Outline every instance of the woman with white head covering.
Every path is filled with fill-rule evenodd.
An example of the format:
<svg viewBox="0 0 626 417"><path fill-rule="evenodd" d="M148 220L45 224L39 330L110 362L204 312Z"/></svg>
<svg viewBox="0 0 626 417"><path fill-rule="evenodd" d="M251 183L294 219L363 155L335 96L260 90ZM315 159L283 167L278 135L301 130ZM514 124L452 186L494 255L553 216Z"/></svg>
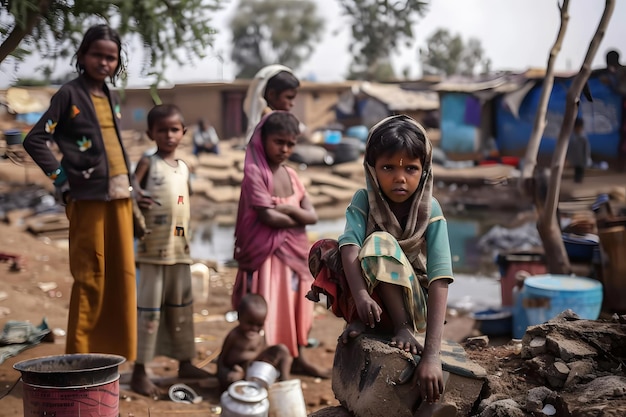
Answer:
<svg viewBox="0 0 626 417"><path fill-rule="evenodd" d="M267 66L258 71L249 87L244 101L243 108L248 120L245 142L246 146L251 138L255 128L263 116L274 110L279 110L290 111L297 93L297 89L301 84L290 68L276 64Z"/></svg>

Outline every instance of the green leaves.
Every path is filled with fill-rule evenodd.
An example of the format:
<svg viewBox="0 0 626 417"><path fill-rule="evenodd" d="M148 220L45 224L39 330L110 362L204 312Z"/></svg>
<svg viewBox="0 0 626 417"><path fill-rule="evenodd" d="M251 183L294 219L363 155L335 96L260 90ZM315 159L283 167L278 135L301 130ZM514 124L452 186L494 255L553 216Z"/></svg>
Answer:
<svg viewBox="0 0 626 417"><path fill-rule="evenodd" d="M422 63L423 70L425 74L433 74L450 75L459 74L471 76L479 63L483 64L487 69L490 61L484 57L484 50L480 41L474 38L469 38L467 42L463 41L460 35L453 35L446 29L437 29L426 41L426 49L420 51L420 56Z"/></svg>
<svg viewBox="0 0 626 417"><path fill-rule="evenodd" d="M390 65L389 60L390 56L402 42L411 44L413 40L413 27L417 22L417 18L424 15L427 9L428 2L419 0L338 0L343 13L352 23L352 43L350 49L353 56L349 78L382 81L381 76L387 80L393 78L393 71L389 74Z"/></svg>
<svg viewBox="0 0 626 417"><path fill-rule="evenodd" d="M87 28L93 24L106 22L118 30L126 42L134 38L138 38L144 50L143 75L156 77L156 83L162 80L162 75L169 60L184 64L204 56L214 40L215 31L210 25L211 14L220 8L224 0L78 0L0 0L0 62L10 53L17 50L18 43L22 56L37 51L45 58L54 62L57 58L66 57L74 54ZM27 28L16 44L6 42L16 36L19 28ZM34 15L36 17L34 25L28 27Z"/></svg>
<svg viewBox="0 0 626 417"><path fill-rule="evenodd" d="M319 41L324 21L318 17L315 3L307 0L240 0L237 12L230 22L233 40L231 58L239 67L238 78L252 78L258 70L267 65L277 63L285 65L296 70L313 51L315 42Z"/></svg>

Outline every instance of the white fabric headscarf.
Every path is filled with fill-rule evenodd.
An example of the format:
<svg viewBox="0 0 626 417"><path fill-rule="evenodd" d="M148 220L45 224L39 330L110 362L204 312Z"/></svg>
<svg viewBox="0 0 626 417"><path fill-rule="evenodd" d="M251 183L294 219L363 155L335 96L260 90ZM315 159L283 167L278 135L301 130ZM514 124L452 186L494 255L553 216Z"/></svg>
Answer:
<svg viewBox="0 0 626 417"><path fill-rule="evenodd" d="M265 67L258 71L248 88L246 96L243 104L243 108L248 120L245 143L248 144L256 126L262 118L264 110L268 105L264 97L267 83L272 77L283 71L294 74L291 69L283 65L276 64Z"/></svg>

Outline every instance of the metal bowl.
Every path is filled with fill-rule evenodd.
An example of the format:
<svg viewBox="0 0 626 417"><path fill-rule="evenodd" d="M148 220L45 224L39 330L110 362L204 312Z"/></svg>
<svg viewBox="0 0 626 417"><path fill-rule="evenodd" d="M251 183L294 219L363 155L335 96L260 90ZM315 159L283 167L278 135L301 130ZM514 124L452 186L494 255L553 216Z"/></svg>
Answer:
<svg viewBox="0 0 626 417"><path fill-rule="evenodd" d="M280 374L280 372L271 364L266 362L260 361L254 361L248 366L246 373L246 380L257 383L262 387L267 389L270 385L274 383Z"/></svg>

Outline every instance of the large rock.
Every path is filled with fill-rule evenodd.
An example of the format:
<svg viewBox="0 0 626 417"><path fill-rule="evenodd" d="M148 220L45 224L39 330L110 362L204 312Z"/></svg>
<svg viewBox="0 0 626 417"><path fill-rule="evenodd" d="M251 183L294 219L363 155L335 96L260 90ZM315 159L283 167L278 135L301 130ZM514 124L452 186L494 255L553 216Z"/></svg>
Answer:
<svg viewBox="0 0 626 417"><path fill-rule="evenodd" d="M348 344L339 343L336 349L333 370L332 386L336 397L344 407L358 417L401 416L412 417L420 402L412 377L416 364L411 354L390 346L384 341L361 336ZM459 416L468 415L482 388L485 379L461 374L444 372L446 387L441 402L453 404L457 407ZM442 356L445 371L447 366L466 369L467 373L484 375L484 370L467 359L462 348L458 345L445 341L442 345Z"/></svg>
<svg viewBox="0 0 626 417"><path fill-rule="evenodd" d="M377 417L381 416L408 417L413 416L411 410L415 407L418 400L415 389L410 382L410 377L415 365L411 355L380 341L364 337L360 337L348 344L339 343L336 350L333 368L332 386L336 397L343 406L359 417ZM401 381L401 376L404 377L405 381Z"/></svg>

